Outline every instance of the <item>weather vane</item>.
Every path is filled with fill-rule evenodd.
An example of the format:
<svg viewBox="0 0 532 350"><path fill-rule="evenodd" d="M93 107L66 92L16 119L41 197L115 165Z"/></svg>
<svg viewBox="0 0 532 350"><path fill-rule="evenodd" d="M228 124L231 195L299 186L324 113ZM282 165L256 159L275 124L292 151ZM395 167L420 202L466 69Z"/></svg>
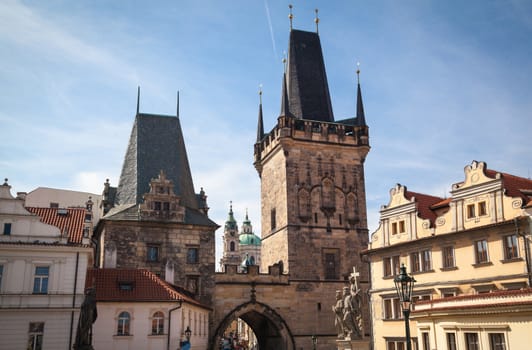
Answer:
<svg viewBox="0 0 532 350"><path fill-rule="evenodd" d="M290 23L290 30L292 30L292 21L294 16L293 16L292 12L292 8L293 8L292 4L289 4L289 16L288 16Z"/></svg>
<svg viewBox="0 0 532 350"><path fill-rule="evenodd" d="M314 20L314 21L316 24L316 33L320 34L319 33L319 29L318 27L319 21L318 14L318 10L316 7L315 12L316 16Z"/></svg>

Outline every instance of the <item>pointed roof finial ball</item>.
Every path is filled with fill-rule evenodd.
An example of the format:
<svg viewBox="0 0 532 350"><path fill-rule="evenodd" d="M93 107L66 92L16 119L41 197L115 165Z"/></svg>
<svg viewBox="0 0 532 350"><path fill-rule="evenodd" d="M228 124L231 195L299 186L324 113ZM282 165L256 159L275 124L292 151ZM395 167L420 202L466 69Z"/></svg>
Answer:
<svg viewBox="0 0 532 350"><path fill-rule="evenodd" d="M4 186L8 186L8 178L5 178L4 181L5 181L3 185Z"/></svg>
<svg viewBox="0 0 532 350"><path fill-rule="evenodd" d="M292 8L293 8L292 4L289 4L289 13L288 17L290 21L290 30L292 30L292 21L294 16L293 16L292 12Z"/></svg>

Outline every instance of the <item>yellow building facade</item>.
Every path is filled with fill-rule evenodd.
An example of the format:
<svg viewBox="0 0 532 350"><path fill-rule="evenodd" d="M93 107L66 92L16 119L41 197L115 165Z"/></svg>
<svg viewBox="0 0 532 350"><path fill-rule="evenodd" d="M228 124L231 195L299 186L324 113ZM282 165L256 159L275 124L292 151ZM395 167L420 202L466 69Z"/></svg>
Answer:
<svg viewBox="0 0 532 350"><path fill-rule="evenodd" d="M416 280L413 295L414 303L410 323L414 349L426 350L433 349L465 350L496 349L520 349L522 345L532 341L532 311L530 236L532 229L532 180L488 169L486 163L474 161L464 168L464 180L452 186L449 199L409 191L406 187L398 184L390 192L390 202L380 209L380 227L371 235L369 248L365 253L370 263L371 275L370 295L372 315L372 336L375 349L397 350L405 349L405 326L402 312L393 281L401 264L405 265L408 271Z"/></svg>

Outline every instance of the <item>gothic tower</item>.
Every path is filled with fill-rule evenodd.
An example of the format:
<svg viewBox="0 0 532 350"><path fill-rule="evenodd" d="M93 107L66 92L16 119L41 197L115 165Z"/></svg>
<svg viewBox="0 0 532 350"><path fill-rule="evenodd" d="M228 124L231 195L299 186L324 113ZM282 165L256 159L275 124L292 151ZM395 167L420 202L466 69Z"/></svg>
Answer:
<svg viewBox="0 0 532 350"><path fill-rule="evenodd" d="M368 241L364 173L364 161L369 151L368 130L365 119L359 83L357 87L356 117L336 121L333 114L320 40L318 33L290 29L288 56L282 82L281 110L276 124L269 133L264 133L262 110L262 102L259 108L259 122L254 153L254 164L261 179L262 259L261 269L276 263L281 262L291 281L315 282L317 301L321 300L318 292L329 295L327 303L334 299L334 289L341 289L354 265L359 272L363 286L368 280L367 264L361 262L360 251L367 249Z"/></svg>

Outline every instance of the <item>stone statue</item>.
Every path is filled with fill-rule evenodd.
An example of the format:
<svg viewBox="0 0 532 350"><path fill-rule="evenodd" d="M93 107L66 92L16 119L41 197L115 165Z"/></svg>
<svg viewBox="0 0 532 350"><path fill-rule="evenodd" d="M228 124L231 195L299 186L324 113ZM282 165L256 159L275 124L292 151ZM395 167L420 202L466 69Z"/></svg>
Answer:
<svg viewBox="0 0 532 350"><path fill-rule="evenodd" d="M337 332L338 338L342 338L344 336L343 319L343 306L342 293L339 289L336 292L336 304L332 306L332 309L335 315L335 327Z"/></svg>
<svg viewBox="0 0 532 350"><path fill-rule="evenodd" d="M75 344L73 348L77 350L93 350L92 344L92 326L97 318L96 297L96 292L94 288L87 288L85 292L85 298L81 306L80 314L78 324Z"/></svg>
<svg viewBox="0 0 532 350"><path fill-rule="evenodd" d="M359 338L363 338L363 323L361 311L361 291L358 286L357 279L359 274L353 267L353 272L350 276L350 287L343 287L343 317L342 319L345 339L351 339L354 337Z"/></svg>

